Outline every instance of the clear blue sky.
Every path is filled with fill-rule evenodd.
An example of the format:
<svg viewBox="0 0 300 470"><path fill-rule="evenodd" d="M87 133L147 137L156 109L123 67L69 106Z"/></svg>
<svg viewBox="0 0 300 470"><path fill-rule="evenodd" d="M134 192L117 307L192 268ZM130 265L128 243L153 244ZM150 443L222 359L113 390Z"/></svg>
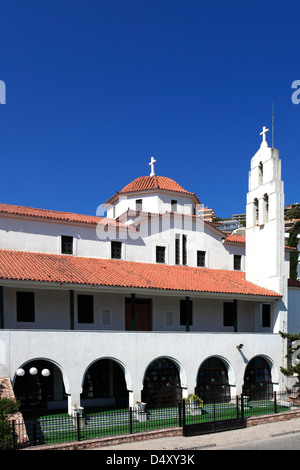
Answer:
<svg viewBox="0 0 300 470"><path fill-rule="evenodd" d="M214 210L220 218L245 211L250 159L260 146L262 125L272 127L272 102L276 103L274 142L282 160L287 204L299 201L300 106L292 103L292 82L300 78L300 0L56 0L1 0L0 53L0 79L6 83L6 105L0 105L1 202L95 215L99 205L138 176L148 175L151 155L156 157L156 174L172 178L189 191L196 192L201 202ZM267 138L271 146L271 131Z"/></svg>

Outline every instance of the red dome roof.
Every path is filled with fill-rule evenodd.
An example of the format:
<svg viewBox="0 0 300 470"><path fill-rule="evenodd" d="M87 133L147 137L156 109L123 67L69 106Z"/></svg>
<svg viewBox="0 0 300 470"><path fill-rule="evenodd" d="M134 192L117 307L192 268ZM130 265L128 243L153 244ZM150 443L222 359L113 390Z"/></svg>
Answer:
<svg viewBox="0 0 300 470"><path fill-rule="evenodd" d="M195 194L187 191L175 181L167 177L159 176L143 176L134 180L122 189L120 193L134 192L138 191L158 189L163 190L178 192L191 195L195 196Z"/></svg>

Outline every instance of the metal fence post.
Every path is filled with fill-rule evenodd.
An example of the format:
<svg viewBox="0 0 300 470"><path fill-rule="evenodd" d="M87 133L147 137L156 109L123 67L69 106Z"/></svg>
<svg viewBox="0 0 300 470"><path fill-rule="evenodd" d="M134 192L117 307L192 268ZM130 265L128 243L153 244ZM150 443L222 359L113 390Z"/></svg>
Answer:
<svg viewBox="0 0 300 470"><path fill-rule="evenodd" d="M77 440L80 441L80 418L79 413L76 413L77 430Z"/></svg>
<svg viewBox="0 0 300 470"><path fill-rule="evenodd" d="M132 412L132 407L129 408L130 425L130 434L134 433L133 432L133 427Z"/></svg>
<svg viewBox="0 0 300 470"><path fill-rule="evenodd" d="M32 422L33 430L32 428L33 441L33 445L37 445L37 422L36 418L33 418Z"/></svg>
<svg viewBox="0 0 300 470"><path fill-rule="evenodd" d="M277 413L277 394L275 390L274 393L274 413Z"/></svg>
<svg viewBox="0 0 300 470"><path fill-rule="evenodd" d="M244 419L244 397L242 393L240 399L241 397L241 418Z"/></svg>
<svg viewBox="0 0 300 470"><path fill-rule="evenodd" d="M185 400L183 400L182 403L182 419L183 433L184 437L187 437L186 419L186 409Z"/></svg>
<svg viewBox="0 0 300 470"><path fill-rule="evenodd" d="M179 427L183 426L182 425L182 412L181 401L178 402L178 406L179 422Z"/></svg>
<svg viewBox="0 0 300 470"><path fill-rule="evenodd" d="M12 420L12 433L13 445L13 449L16 450L16 439L15 424L15 420Z"/></svg>

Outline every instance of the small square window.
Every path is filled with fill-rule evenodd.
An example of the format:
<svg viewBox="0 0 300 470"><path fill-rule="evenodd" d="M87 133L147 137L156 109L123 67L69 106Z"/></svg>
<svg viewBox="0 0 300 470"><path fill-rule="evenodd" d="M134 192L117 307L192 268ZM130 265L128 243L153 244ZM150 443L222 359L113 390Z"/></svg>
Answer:
<svg viewBox="0 0 300 470"><path fill-rule="evenodd" d="M61 239L61 253L64 254L73 254L73 237L69 236L62 236Z"/></svg>
<svg viewBox="0 0 300 470"><path fill-rule="evenodd" d="M234 255L234 270L241 270L241 255Z"/></svg>
<svg viewBox="0 0 300 470"><path fill-rule="evenodd" d="M165 247L157 246L156 249L156 262L159 263L165 263Z"/></svg>
<svg viewBox="0 0 300 470"><path fill-rule="evenodd" d="M173 212L177 212L177 200L171 200L171 211Z"/></svg>
<svg viewBox="0 0 300 470"><path fill-rule="evenodd" d="M78 323L93 323L94 319L93 318L93 296L91 295L78 295L77 299L78 303Z"/></svg>
<svg viewBox="0 0 300 470"><path fill-rule="evenodd" d="M116 259L121 259L122 255L122 244L121 242L113 241L111 243L111 258Z"/></svg>
<svg viewBox="0 0 300 470"><path fill-rule="evenodd" d="M205 256L206 252L204 251L197 251L197 266L201 267L205 267Z"/></svg>
<svg viewBox="0 0 300 470"><path fill-rule="evenodd" d="M35 320L35 312L34 293L32 292L17 292L17 322L34 322Z"/></svg>
<svg viewBox="0 0 300 470"><path fill-rule="evenodd" d="M137 211L141 212L142 210L142 199L137 199L136 202L136 211Z"/></svg>

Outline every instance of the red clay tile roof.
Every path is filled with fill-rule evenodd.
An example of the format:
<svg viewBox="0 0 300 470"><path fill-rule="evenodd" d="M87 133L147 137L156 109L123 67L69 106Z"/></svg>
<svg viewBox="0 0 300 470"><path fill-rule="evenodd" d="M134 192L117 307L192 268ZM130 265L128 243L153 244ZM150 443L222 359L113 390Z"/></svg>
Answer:
<svg viewBox="0 0 300 470"><path fill-rule="evenodd" d="M225 242L242 243L244 244L246 242L246 238L245 236L230 234L228 234L225 240Z"/></svg>
<svg viewBox="0 0 300 470"><path fill-rule="evenodd" d="M36 217L68 221L84 223L90 223L97 224L102 218L102 217L86 215L79 214L67 212L63 212L51 210L41 209L23 206L16 205L12 205L0 203L0 213L4 213L8 214L25 216Z"/></svg>
<svg viewBox="0 0 300 470"><path fill-rule="evenodd" d="M16 205L12 205L0 203L0 213L11 215L33 217L67 222L80 223L91 224L95 225L99 224L110 225L115 225L128 229L128 226L124 224L118 222L113 219L104 217L87 215L68 212L63 212L29 207Z"/></svg>
<svg viewBox="0 0 300 470"><path fill-rule="evenodd" d="M278 298L280 295L264 288L260 287L245 280L245 276L243 272L186 267L133 262L111 259L104 259L86 258L63 255L44 254L6 250L0 250L0 279L53 283L60 283L93 286L103 286L133 288L139 288L180 291L240 295L261 296Z"/></svg>
<svg viewBox="0 0 300 470"><path fill-rule="evenodd" d="M195 194L187 191L175 181L167 177L159 176L145 176L139 177L124 187L119 193L135 192L140 191L157 189L177 192L195 196Z"/></svg>

